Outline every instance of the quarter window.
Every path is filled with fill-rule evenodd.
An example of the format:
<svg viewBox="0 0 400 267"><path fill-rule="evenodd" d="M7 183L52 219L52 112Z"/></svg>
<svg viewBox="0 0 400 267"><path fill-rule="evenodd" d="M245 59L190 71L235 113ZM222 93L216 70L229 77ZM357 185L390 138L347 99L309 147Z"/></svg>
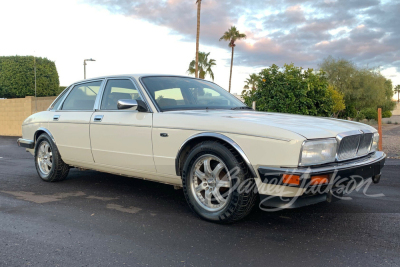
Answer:
<svg viewBox="0 0 400 267"><path fill-rule="evenodd" d="M68 91L70 87L69 87L64 90L63 91L52 104L50 107L50 110L56 110L61 101L65 95Z"/></svg>
<svg viewBox="0 0 400 267"><path fill-rule="evenodd" d="M102 81L93 82L76 85L72 90L65 100L63 105L62 110L93 110L95 101L101 85Z"/></svg>
<svg viewBox="0 0 400 267"><path fill-rule="evenodd" d="M108 81L105 89L102 101L101 108L103 110L118 110L117 106L118 100L127 99L142 100L138 91L130 80L126 79L114 79Z"/></svg>

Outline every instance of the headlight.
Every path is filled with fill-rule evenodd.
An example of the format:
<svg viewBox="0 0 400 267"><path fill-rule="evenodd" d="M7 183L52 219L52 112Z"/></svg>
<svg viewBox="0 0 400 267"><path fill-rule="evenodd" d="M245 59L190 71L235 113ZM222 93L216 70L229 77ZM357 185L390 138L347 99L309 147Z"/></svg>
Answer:
<svg viewBox="0 0 400 267"><path fill-rule="evenodd" d="M335 160L337 148L337 143L336 139L323 139L319 140L315 140L305 141L303 144L300 159L300 165L302 166L317 165L325 163L334 162Z"/></svg>
<svg viewBox="0 0 400 267"><path fill-rule="evenodd" d="M373 152L378 150L379 138L379 133L374 133L374 134L370 150L370 152Z"/></svg>

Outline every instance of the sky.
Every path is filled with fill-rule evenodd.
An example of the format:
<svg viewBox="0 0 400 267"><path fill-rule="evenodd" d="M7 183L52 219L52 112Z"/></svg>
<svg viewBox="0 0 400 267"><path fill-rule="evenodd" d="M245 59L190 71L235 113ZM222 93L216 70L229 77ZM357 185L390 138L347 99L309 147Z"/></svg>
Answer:
<svg viewBox="0 0 400 267"><path fill-rule="evenodd" d="M66 86L83 78L83 59L92 58L97 61L87 63L87 78L105 75L136 73L153 73L186 75L190 61L195 58L196 5L194 0L30 0L8 1L0 0L0 22L1 28L0 55L33 55L50 59L56 63L61 85ZM360 67L379 68L382 74L393 81L394 86L400 83L400 1L374 0L233 0L226 1L203 0L201 16L200 51L210 52L210 58L215 59L217 64L214 68L215 82L223 87L228 88L231 51L227 42L218 40L230 26L234 25L248 36L246 40L237 42L235 50L232 84L232 92L240 94L247 76L273 64L281 66L287 62L306 68L317 68L323 59L329 56L351 60Z"/></svg>

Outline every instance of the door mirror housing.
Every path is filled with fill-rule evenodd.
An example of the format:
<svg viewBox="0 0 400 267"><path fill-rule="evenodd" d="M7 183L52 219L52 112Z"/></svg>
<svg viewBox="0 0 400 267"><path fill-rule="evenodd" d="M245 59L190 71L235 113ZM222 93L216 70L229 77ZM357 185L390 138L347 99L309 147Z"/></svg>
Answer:
<svg viewBox="0 0 400 267"><path fill-rule="evenodd" d="M148 111L146 104L141 100L125 99L119 99L117 103L117 108L120 110L137 110L140 112L144 112Z"/></svg>

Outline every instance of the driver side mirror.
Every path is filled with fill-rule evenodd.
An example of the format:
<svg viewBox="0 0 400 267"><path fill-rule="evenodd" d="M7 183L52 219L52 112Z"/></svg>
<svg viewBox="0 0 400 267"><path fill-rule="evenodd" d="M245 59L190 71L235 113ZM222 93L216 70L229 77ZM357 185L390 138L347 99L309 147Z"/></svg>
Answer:
<svg viewBox="0 0 400 267"><path fill-rule="evenodd" d="M137 110L140 112L144 112L148 111L146 104L141 100L124 99L120 99L117 103L117 108L120 110Z"/></svg>

